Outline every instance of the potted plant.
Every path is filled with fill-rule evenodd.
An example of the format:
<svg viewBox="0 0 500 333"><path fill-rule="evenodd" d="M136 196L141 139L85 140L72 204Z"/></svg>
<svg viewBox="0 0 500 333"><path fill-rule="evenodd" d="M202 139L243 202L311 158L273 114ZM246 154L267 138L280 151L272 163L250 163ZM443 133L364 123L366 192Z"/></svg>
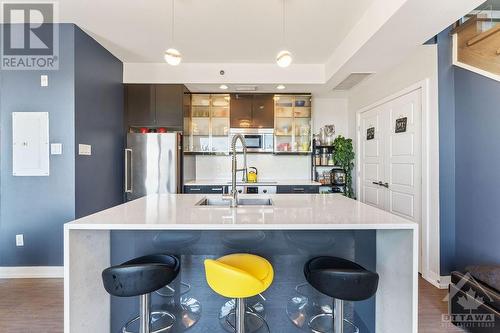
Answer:
<svg viewBox="0 0 500 333"><path fill-rule="evenodd" d="M355 156L352 143L352 139L347 139L342 136L338 136L333 143L334 150L333 155L334 162L336 166L343 168L346 174L346 190L344 195L350 198L354 198L354 193L352 187L352 171L354 167L354 158Z"/></svg>

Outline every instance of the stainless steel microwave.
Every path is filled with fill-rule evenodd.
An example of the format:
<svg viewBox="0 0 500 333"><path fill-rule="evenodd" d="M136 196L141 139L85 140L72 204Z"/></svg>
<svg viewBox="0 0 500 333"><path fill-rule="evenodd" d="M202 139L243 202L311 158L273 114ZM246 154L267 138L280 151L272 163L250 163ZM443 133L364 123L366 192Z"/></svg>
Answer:
<svg viewBox="0 0 500 333"><path fill-rule="evenodd" d="M274 138L273 129L269 129L247 128L244 129L240 128L231 128L230 131L230 138L236 134L242 134L245 140L248 152L268 152L272 153L274 150ZM242 146L240 141L237 141L237 151L242 151Z"/></svg>

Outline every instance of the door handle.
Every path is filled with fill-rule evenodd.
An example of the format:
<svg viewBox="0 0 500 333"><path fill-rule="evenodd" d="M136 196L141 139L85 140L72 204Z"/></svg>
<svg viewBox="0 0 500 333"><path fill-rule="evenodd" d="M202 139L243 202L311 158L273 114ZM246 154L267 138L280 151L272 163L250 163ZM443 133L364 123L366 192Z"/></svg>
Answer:
<svg viewBox="0 0 500 333"><path fill-rule="evenodd" d="M132 185L132 149L125 149L125 192L128 193L132 193L133 190ZM130 175L130 180L129 178Z"/></svg>
<svg viewBox="0 0 500 333"><path fill-rule="evenodd" d="M372 184L380 186L387 188L389 188L389 183L386 182L384 183L381 181L377 182L372 182Z"/></svg>

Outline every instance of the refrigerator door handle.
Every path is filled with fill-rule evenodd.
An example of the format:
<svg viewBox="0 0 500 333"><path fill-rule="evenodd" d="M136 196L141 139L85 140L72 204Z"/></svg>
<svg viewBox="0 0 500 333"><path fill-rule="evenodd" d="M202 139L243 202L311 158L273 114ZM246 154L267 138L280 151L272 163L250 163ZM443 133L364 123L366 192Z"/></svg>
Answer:
<svg viewBox="0 0 500 333"><path fill-rule="evenodd" d="M132 149L125 149L125 193L132 193L133 189L132 176L132 164L133 166L132 159Z"/></svg>

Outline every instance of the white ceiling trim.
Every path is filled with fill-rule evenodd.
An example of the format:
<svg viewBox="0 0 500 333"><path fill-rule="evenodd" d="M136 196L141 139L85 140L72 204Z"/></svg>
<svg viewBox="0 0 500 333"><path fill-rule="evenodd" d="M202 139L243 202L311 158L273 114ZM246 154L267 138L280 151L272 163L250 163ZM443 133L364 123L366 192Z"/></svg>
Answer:
<svg viewBox="0 0 500 333"><path fill-rule="evenodd" d="M124 83L173 83L196 84L220 84L224 83L253 84L325 84L325 72L323 64L296 64L286 68L281 68L274 64L237 64L233 63L225 64L193 63L184 63L174 67L164 63L124 63ZM220 70L224 70L224 76L220 75Z"/></svg>

